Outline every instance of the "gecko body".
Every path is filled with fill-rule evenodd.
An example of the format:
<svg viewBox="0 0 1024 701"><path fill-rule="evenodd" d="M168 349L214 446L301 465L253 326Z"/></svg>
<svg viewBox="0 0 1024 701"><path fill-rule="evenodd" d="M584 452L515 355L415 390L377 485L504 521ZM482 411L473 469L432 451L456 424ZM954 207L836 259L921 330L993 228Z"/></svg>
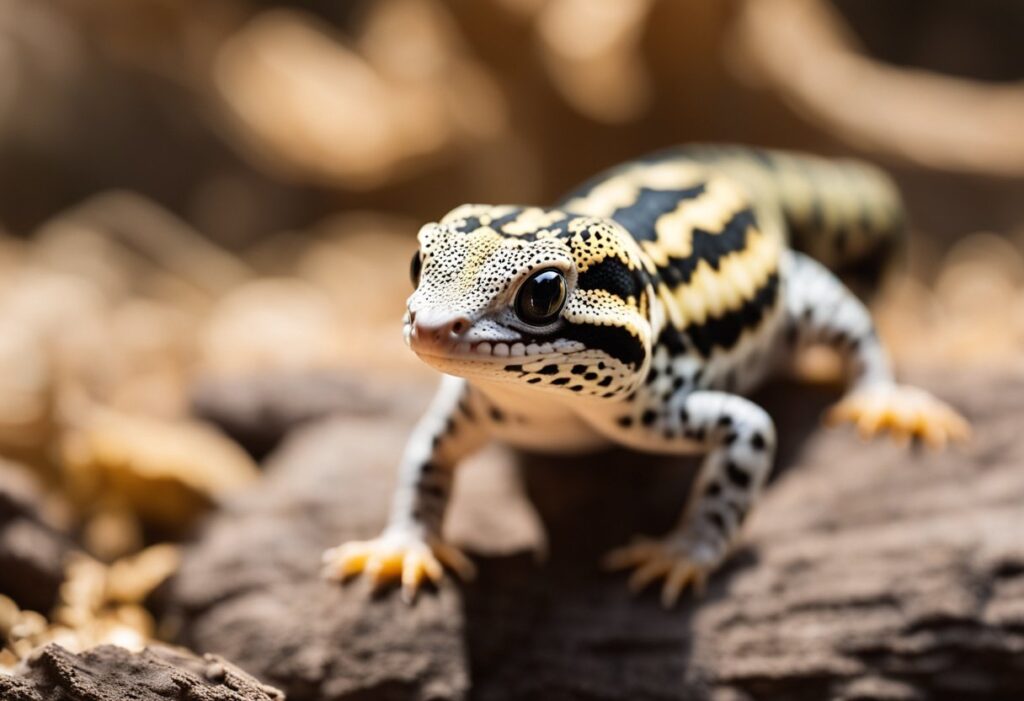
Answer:
<svg viewBox="0 0 1024 701"><path fill-rule="evenodd" d="M405 340L420 358L446 375L436 398L412 434L402 460L389 526L378 539L344 544L324 555L328 573L341 579L365 570L377 583L400 578L405 596L411 599L425 578L438 580L444 563L464 576L472 575L471 561L441 538L442 522L458 463L492 439L530 450L574 453L618 445L645 452L705 455L692 496L675 529L661 538L643 538L608 553L606 566L633 569L632 589L663 578L662 601L671 606L689 583L698 586L724 561L766 480L773 461L776 436L770 416L744 396L770 375L786 369L803 346L823 343L841 354L849 390L831 414L871 433L886 429L939 444L966 436L967 424L950 408L923 391L896 384L867 309L837 278L836 271L879 264L903 230L903 210L896 189L884 173L863 163L736 147L692 146L659 153L603 172L551 207L464 205L422 228L411 271L414 287L404 320Z"/></svg>

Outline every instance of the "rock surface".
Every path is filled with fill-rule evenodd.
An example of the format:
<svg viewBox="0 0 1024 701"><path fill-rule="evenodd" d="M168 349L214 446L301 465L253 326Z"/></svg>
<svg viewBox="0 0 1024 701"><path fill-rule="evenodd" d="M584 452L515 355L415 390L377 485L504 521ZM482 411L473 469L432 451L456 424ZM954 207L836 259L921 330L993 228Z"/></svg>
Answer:
<svg viewBox="0 0 1024 701"><path fill-rule="evenodd" d="M0 461L0 592L14 600L20 608L47 613L56 602L59 588L64 579L64 561L67 555L76 549L70 540L47 515L43 492L27 471L13 464Z"/></svg>
<svg viewBox="0 0 1024 701"><path fill-rule="evenodd" d="M303 425L335 414L381 416L395 403L393 397L385 397L366 383L338 371L306 371L302 372L270 372L261 375L243 374L236 376L203 377L191 390L191 406L193 414L217 425L257 459L265 457L287 434Z"/></svg>
<svg viewBox="0 0 1024 701"><path fill-rule="evenodd" d="M217 656L211 655L200 658L182 650L160 645L152 646L137 654L117 646L104 646L76 655L58 645L52 644L35 652L30 659L22 663L11 676L0 675L0 697L6 701L55 701L67 699L79 701L166 701L173 698L182 701L284 701L281 692L258 681Z"/></svg>
<svg viewBox="0 0 1024 701"><path fill-rule="evenodd" d="M339 541L373 535L382 525L395 466L408 430L409 419L337 418L294 434L268 464L266 479L210 521L166 594L180 641L200 650L214 650L288 693L292 701L359 699L822 699L1014 699L1024 697L1024 447L1024 377L974 375L922 381L966 412L976 426L971 446L938 454L904 450L883 440L865 444L847 430L816 430L816 417L829 398L824 394L777 385L763 397L780 424L781 454L777 476L747 526L742 546L700 599L688 596L676 610L665 612L653 591L631 599L622 576L605 575L595 566L599 554L637 532L657 533L670 527L686 497L692 464L619 452L567 461L490 452L460 473L449 530L477 556L479 579L465 586L449 580L408 608L391 592L373 598L361 581L342 588L317 578L319 553ZM512 477L518 471L529 497Z"/></svg>

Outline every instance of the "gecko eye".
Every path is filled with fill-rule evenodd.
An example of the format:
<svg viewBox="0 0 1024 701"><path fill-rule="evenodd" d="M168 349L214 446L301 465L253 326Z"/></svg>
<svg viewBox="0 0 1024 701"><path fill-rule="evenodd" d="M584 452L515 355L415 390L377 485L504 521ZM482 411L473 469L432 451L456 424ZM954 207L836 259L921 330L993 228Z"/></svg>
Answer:
<svg viewBox="0 0 1024 701"><path fill-rule="evenodd" d="M565 278L559 271L547 269L534 274L525 281L520 288L515 301L515 310L518 317L525 323L536 326L543 326L553 321L562 309L566 299L567 291Z"/></svg>
<svg viewBox="0 0 1024 701"><path fill-rule="evenodd" d="M422 266L421 256L419 251L417 250L411 261L410 268L410 276L412 284L414 288L418 287Z"/></svg>

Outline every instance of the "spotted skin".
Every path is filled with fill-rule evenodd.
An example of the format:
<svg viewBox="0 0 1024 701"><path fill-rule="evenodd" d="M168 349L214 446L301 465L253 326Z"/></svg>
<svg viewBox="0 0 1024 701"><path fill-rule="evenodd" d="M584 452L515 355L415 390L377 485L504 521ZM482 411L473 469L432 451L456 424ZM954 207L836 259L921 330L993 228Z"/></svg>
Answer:
<svg viewBox="0 0 1024 701"><path fill-rule="evenodd" d="M855 423L866 436L887 429L902 438L919 437L937 445L967 436L967 424L951 409L923 391L897 385L866 308L834 273L883 261L902 233L902 211L896 190L884 174L862 163L735 147L693 146L655 154L601 173L551 207L464 205L420 230L414 284L404 322L405 340L421 359L446 374L440 392L409 440L402 462L389 525L380 539L339 546L325 555L326 573L341 579L365 571L378 584L400 578L405 597L411 599L425 579L437 580L443 563L467 578L473 571L468 560L440 539L443 520L457 464L491 439L538 451L576 453L618 444L643 452L705 455L694 492L675 529L661 538L642 538L607 555L607 567L635 569L629 583L634 590L663 578L662 601L670 607L688 585L698 588L726 558L766 480L774 458L776 431L766 412L744 396L772 373L786 368L805 345L832 346L846 362L849 391L830 417Z"/></svg>

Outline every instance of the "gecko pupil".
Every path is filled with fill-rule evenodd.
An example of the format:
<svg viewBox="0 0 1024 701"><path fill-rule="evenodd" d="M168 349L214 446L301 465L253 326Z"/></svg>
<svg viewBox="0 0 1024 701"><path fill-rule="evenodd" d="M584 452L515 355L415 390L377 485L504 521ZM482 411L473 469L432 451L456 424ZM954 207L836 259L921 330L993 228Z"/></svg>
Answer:
<svg viewBox="0 0 1024 701"><path fill-rule="evenodd" d="M422 267L422 263L419 251L417 251L413 256L410 267L410 277L414 288L418 287Z"/></svg>
<svg viewBox="0 0 1024 701"><path fill-rule="evenodd" d="M566 299L566 283L562 274L557 271L549 269L536 273L526 280L518 292L516 303L516 315L527 324L538 326L547 324L554 320L562 309Z"/></svg>

